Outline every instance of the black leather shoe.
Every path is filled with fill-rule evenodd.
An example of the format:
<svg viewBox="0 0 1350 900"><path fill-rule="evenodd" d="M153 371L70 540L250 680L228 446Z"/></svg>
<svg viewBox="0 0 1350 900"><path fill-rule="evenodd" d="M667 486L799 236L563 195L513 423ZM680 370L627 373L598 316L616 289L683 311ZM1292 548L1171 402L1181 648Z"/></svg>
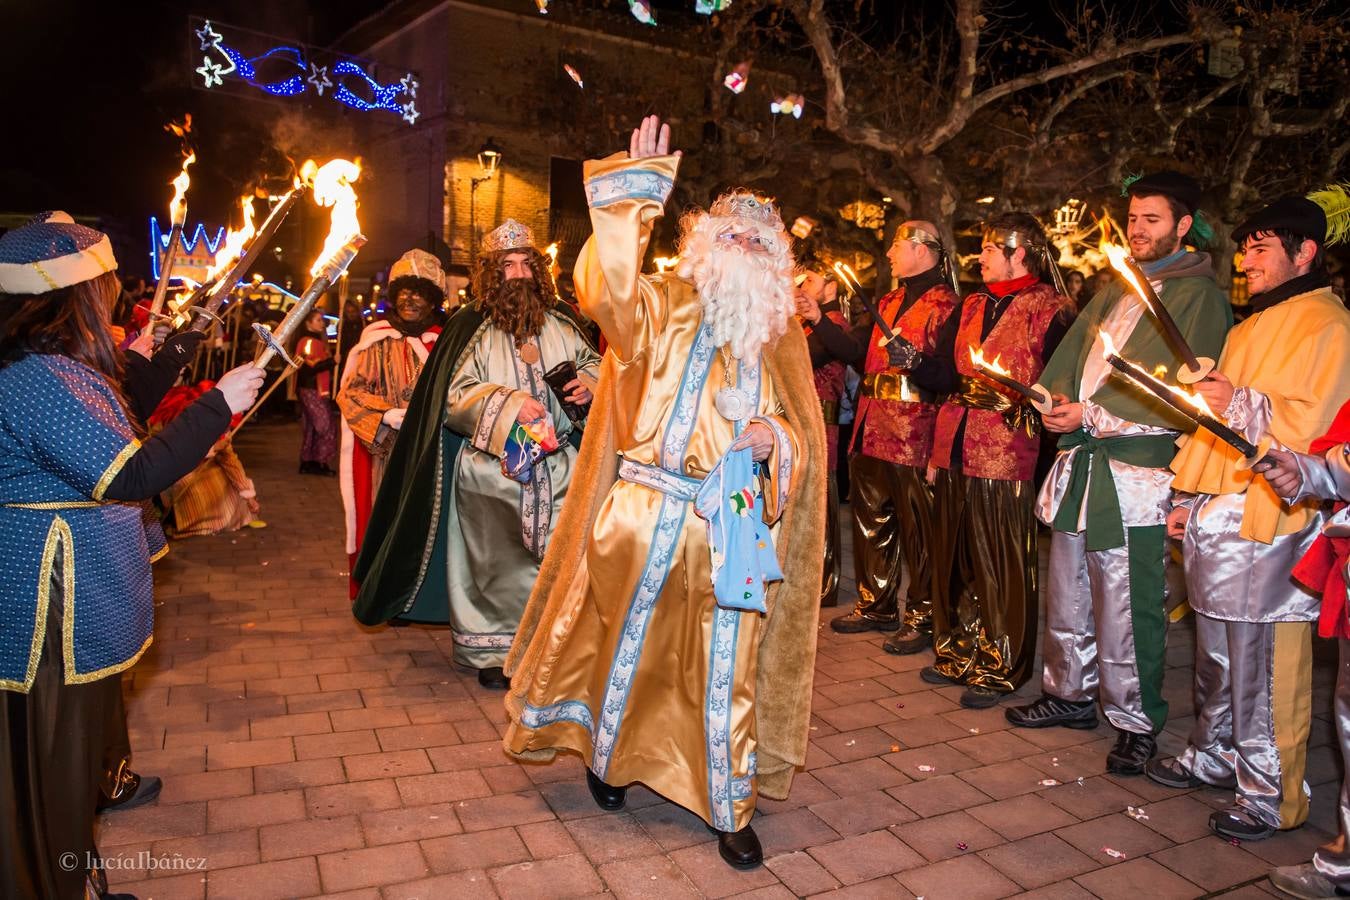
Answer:
<svg viewBox="0 0 1350 900"><path fill-rule="evenodd" d="M959 685L963 683L960 679L949 676L934 666L927 666L920 670L919 676L921 680L929 684L944 685Z"/></svg>
<svg viewBox="0 0 1350 900"><path fill-rule="evenodd" d="M882 649L886 652L897 655L911 655L922 651L930 646L932 642L931 633L922 631L911 625L903 625L898 632L885 640L882 645Z"/></svg>
<svg viewBox="0 0 1350 900"><path fill-rule="evenodd" d="M1043 693L1040 698L1030 704L1005 709L1005 718L1014 726L1028 728L1039 728L1062 726L1077 729L1091 729L1097 727L1097 718L1094 701L1071 701Z"/></svg>
<svg viewBox="0 0 1350 900"><path fill-rule="evenodd" d="M897 627L897 620L880 620L854 612L832 619L830 625L835 632L842 633L860 633L873 630L880 631L891 631Z"/></svg>
<svg viewBox="0 0 1350 900"><path fill-rule="evenodd" d="M719 853L725 862L734 868L743 870L756 868L762 864L763 860L762 848L758 838L751 826L747 826L735 832L717 831L719 843Z"/></svg>
<svg viewBox="0 0 1350 900"><path fill-rule="evenodd" d="M478 681L481 686L491 689L505 690L510 688L510 679L505 676L502 667L490 667L478 670Z"/></svg>
<svg viewBox="0 0 1350 900"><path fill-rule="evenodd" d="M626 788L609 785L598 777L588 768L586 772L587 785L594 800L601 809L608 811L617 811L623 808L626 802Z"/></svg>
<svg viewBox="0 0 1350 900"><path fill-rule="evenodd" d="M1108 753L1106 761L1106 771L1113 774L1126 775L1139 775L1144 773L1146 764L1150 761L1156 752L1157 744L1152 734L1144 734L1125 731L1118 731L1117 741L1113 749Z"/></svg>
<svg viewBox="0 0 1350 900"><path fill-rule="evenodd" d="M1274 835L1277 829L1263 822L1241 807L1235 807L1215 812L1210 816L1209 823L1211 829L1221 836L1250 841L1263 840Z"/></svg>
<svg viewBox="0 0 1350 900"><path fill-rule="evenodd" d="M135 808L151 802L159 796L162 788L162 780L156 776L142 776L124 767L115 778L115 784L111 793L107 795L101 791L96 808L96 812L117 811Z"/></svg>

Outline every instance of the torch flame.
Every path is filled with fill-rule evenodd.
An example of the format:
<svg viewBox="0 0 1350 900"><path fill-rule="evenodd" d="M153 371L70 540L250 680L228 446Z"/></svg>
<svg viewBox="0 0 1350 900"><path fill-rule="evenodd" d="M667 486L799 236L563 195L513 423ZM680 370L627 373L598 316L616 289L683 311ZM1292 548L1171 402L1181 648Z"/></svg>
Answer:
<svg viewBox="0 0 1350 900"><path fill-rule="evenodd" d="M321 251L310 271L312 276L317 277L327 263L353 238L361 234L357 213L357 197L352 185L361 175L359 160L355 162L343 159L335 159L319 167L310 159L301 166L301 178L312 187L315 201L320 207L332 207L330 230Z"/></svg>
<svg viewBox="0 0 1350 900"><path fill-rule="evenodd" d="M1151 305L1149 301L1149 292L1136 276L1136 274L1126 262L1131 257L1126 248L1113 244L1104 244L1103 249L1112 267L1124 277L1136 295L1147 305Z"/></svg>
<svg viewBox="0 0 1350 900"><path fill-rule="evenodd" d="M171 224L181 228L185 223L187 212L187 207L185 195L190 183L190 178L187 171L188 167L195 162L195 152L191 152L184 158L180 173L170 182L174 188L174 193L169 206Z"/></svg>
<svg viewBox="0 0 1350 900"><path fill-rule="evenodd" d="M836 261L833 265L833 270L840 279L849 294L857 293L861 291L861 284L856 273L848 263L841 261Z"/></svg>
<svg viewBox="0 0 1350 900"><path fill-rule="evenodd" d="M969 351L972 364L977 368L981 368L998 375L1011 378L1013 374L1001 365L1001 355L997 356L991 361L986 360L984 356L981 348L971 347Z"/></svg>
<svg viewBox="0 0 1350 900"><path fill-rule="evenodd" d="M1158 386L1165 389L1201 414L1212 418L1219 419L1201 396L1181 389L1166 382L1161 378L1150 374L1138 366L1132 364L1133 368L1138 371L1141 376L1148 379ZM1110 334L1104 330L1099 330L1099 338L1103 344L1105 356L1120 356L1119 352L1112 339ZM1166 367L1158 367L1164 377L1167 372Z"/></svg>
<svg viewBox="0 0 1350 900"><path fill-rule="evenodd" d="M207 271L208 280L222 273L242 255L249 241L256 232L252 194L244 194L239 201L244 223L238 232L232 228L227 229L226 238Z"/></svg>

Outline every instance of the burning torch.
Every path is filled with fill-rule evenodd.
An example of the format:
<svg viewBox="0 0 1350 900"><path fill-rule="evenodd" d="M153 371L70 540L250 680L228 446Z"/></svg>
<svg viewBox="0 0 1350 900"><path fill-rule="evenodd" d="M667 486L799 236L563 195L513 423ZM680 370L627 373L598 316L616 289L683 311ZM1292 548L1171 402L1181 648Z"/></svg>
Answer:
<svg viewBox="0 0 1350 900"><path fill-rule="evenodd" d="M1120 357L1109 334L1102 330L1100 337L1103 343L1107 362L1128 380L1165 403L1170 407L1237 450L1242 456L1236 467L1259 473L1266 471L1275 466L1275 460L1265 453L1265 448L1253 444L1216 417L1202 398L1161 381L1134 363Z"/></svg>
<svg viewBox="0 0 1350 900"><path fill-rule="evenodd" d="M160 275L152 301L149 319L143 331L144 336L151 333L156 320L160 318L165 301L172 268L178 252L187 212L187 206L185 196L190 180L187 170L189 166L195 162L195 152L188 152L183 161L181 171L173 180L174 193L169 206L171 226L168 242L160 268Z"/></svg>
<svg viewBox="0 0 1350 900"><path fill-rule="evenodd" d="M220 321L218 311L237 283L267 247L289 213L309 191L308 185L298 184L273 209L256 233L251 231L252 197L245 198L245 227L238 232L231 232L230 236L240 235L236 240L237 246L231 248L228 243L223 256L217 255L217 266L222 269L233 257L233 263L223 275L203 286L189 301L190 311L195 314L189 330L205 333L213 321Z"/></svg>
<svg viewBox="0 0 1350 900"><path fill-rule="evenodd" d="M972 364L980 374L1021 396L1026 402L1042 414L1050 412L1053 407L1052 399L1048 391L1039 384L1029 386L1013 378L1010 371L1001 365L1001 355L990 361L984 358L982 348L971 347L969 351Z"/></svg>
<svg viewBox="0 0 1350 900"><path fill-rule="evenodd" d="M1177 380L1184 384L1192 384L1203 380L1214 368L1215 360L1196 356L1158 296L1145 274L1123 247L1107 244L1103 248L1112 266L1123 276L1127 283L1158 322L1174 349L1181 355L1184 365L1177 373Z"/></svg>
<svg viewBox="0 0 1350 900"><path fill-rule="evenodd" d="M253 327L261 343L253 363L256 368L264 368L277 355L288 364L288 369L258 401L230 434L236 433L267 398L299 365L284 348L308 317L321 297L343 274L367 240L361 233L356 213L356 195L352 185L362 172L358 163L336 158L317 170L308 162L305 169L316 201L320 206L332 208L331 225L325 244L310 271L313 280L274 331L262 323L255 323Z"/></svg>

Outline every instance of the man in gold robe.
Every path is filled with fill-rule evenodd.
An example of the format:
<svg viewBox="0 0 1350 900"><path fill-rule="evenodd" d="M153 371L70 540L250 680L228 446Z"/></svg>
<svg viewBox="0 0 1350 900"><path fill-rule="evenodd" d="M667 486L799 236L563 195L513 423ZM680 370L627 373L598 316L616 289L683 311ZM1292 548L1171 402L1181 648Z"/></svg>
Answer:
<svg viewBox="0 0 1350 900"><path fill-rule="evenodd" d="M362 622L404 621L446 623L451 627L455 662L477 670L480 685L501 689L510 684L501 670L571 481L580 425L600 361L574 315L557 298L548 263L527 226L509 219L485 238L475 274L475 304L455 314L422 375L428 388L415 390L394 454L423 442L435 460L431 469L398 466L399 478L382 486L371 521L371 535L379 534L380 549L362 553L355 572L362 585L353 610ZM417 577L413 585L395 568L379 564L372 574L365 563L378 555L412 561ZM526 458L522 452L529 442L522 429L557 437L539 455ZM427 523L411 546L388 523L392 520ZM549 376L558 366L571 367L562 380ZM389 505L390 517L383 516L381 504Z"/></svg>
<svg viewBox="0 0 1350 900"><path fill-rule="evenodd" d="M720 853L731 866L751 868L763 861L760 845L749 825L758 793L783 798L806 750L824 531L826 453L823 427L804 338L793 318L793 267L787 234L772 201L740 190L683 220L678 271L655 276L640 274L651 231L673 186L680 154L668 154L669 129L650 116L634 133L629 152L585 164L594 235L580 254L575 281L582 311L600 325L609 346L560 531L571 538L551 545L506 667L513 676L505 747L517 757L547 761L561 748L582 755L592 796L605 810L623 807L625 786L637 781L699 815L719 836ZM726 608L714 593L713 571L725 562L691 503L723 456L748 448L760 467L754 501L746 511L769 525L783 580L768 586L766 613Z"/></svg>

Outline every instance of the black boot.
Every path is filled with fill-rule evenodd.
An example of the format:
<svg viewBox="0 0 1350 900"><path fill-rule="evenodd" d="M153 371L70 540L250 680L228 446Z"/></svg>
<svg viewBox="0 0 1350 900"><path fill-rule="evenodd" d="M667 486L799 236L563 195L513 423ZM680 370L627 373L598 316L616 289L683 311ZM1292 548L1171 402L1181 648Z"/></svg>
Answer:
<svg viewBox="0 0 1350 900"><path fill-rule="evenodd" d="M129 809L139 807L156 799L162 788L161 778L154 776L142 776L123 766L109 780L112 785L101 788L96 808L97 812Z"/></svg>
<svg viewBox="0 0 1350 900"><path fill-rule="evenodd" d="M905 624L897 632L883 642L882 648L885 652L898 655L908 655L920 652L931 646L932 642L931 632L920 629L911 624Z"/></svg>
<svg viewBox="0 0 1350 900"><path fill-rule="evenodd" d="M617 811L624 807L626 800L626 788L609 785L598 777L588 768L586 772L587 785L594 800L601 809L608 811Z"/></svg>
<svg viewBox="0 0 1350 900"><path fill-rule="evenodd" d="M1108 773L1124 775L1139 775L1144 774L1146 764L1151 760L1157 750L1157 743L1152 734L1118 731L1118 737L1114 748L1108 753L1106 767Z"/></svg>
<svg viewBox="0 0 1350 900"><path fill-rule="evenodd" d="M892 631L899 627L898 620L894 618L888 619L878 619L855 611L851 613L832 619L830 623L832 630L839 633L858 633L875 630L880 631Z"/></svg>
<svg viewBox="0 0 1350 900"><path fill-rule="evenodd" d="M762 848L758 838L750 825L734 832L717 831L719 843L719 853L726 863L737 869L753 869L761 865L763 860Z"/></svg>
<svg viewBox="0 0 1350 900"><path fill-rule="evenodd" d="M478 681L481 686L491 689L505 690L510 688L510 679L505 676L502 667L490 667L478 670Z"/></svg>

